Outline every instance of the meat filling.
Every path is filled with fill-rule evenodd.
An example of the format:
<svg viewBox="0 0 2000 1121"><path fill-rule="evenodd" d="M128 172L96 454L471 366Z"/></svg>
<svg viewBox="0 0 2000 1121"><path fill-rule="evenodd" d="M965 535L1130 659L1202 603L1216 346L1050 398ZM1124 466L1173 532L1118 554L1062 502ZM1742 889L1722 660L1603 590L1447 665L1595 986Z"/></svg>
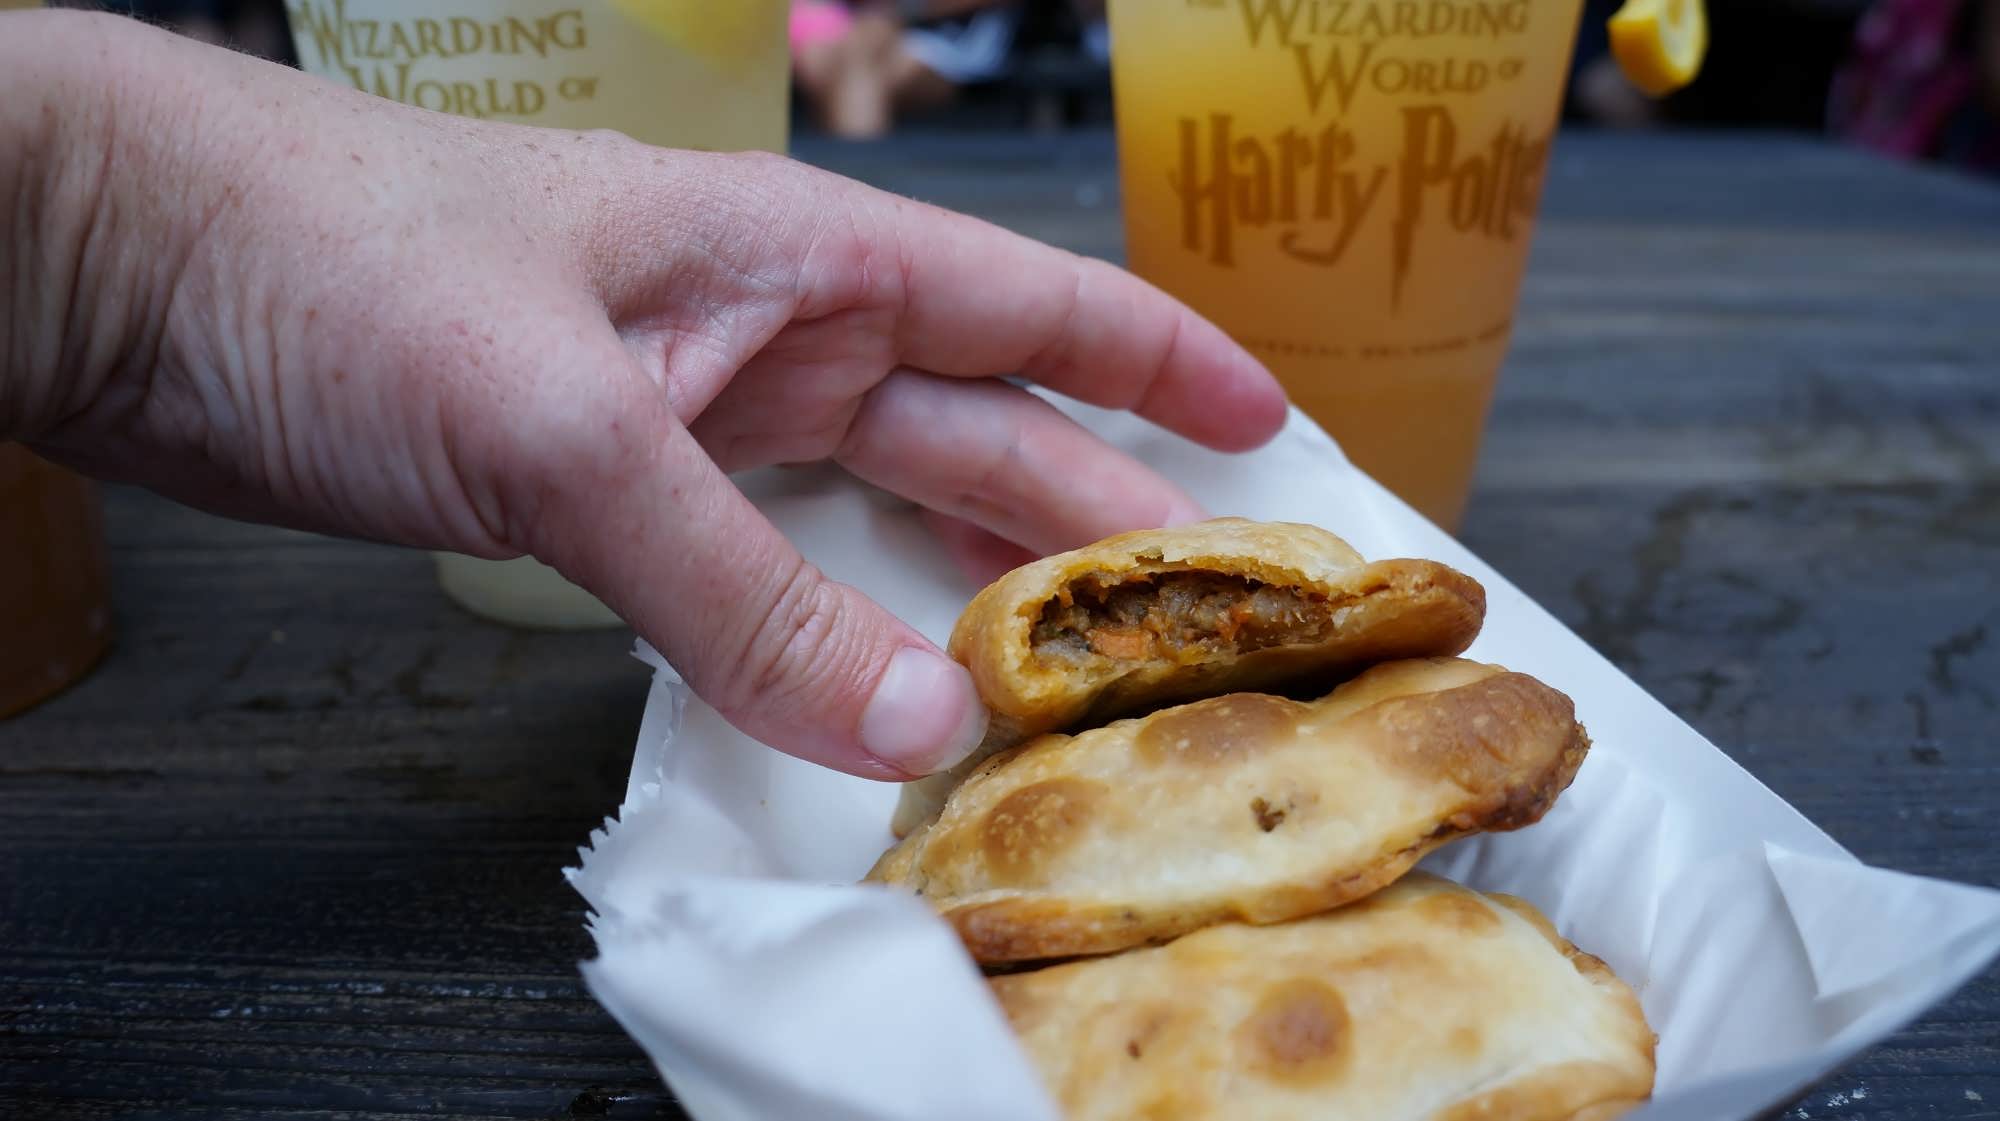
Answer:
<svg viewBox="0 0 2000 1121"><path fill-rule="evenodd" d="M1095 573L1072 582L1064 594L1047 602L1030 636L1037 654L1077 664L1096 656L1121 661L1163 660L1177 664L1200 662L1224 653L1243 653L1271 647L1317 642L1332 628L1332 613L1325 598L1243 577L1204 571L1186 571L1117 578L1114 583Z"/></svg>

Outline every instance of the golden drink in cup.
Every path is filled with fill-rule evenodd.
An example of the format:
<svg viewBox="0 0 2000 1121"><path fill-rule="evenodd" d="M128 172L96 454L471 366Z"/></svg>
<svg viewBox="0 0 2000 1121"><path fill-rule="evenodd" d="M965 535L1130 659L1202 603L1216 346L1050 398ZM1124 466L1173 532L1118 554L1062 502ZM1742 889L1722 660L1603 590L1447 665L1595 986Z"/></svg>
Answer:
<svg viewBox="0 0 2000 1121"><path fill-rule="evenodd" d="M287 10L301 65L309 71L400 102L458 115L561 128L609 128L654 145L716 151L785 150L789 117L789 55L786 25L790 0L289 0ZM476 614L519 625L558 627L617 625L617 617L592 597L531 558L497 562L439 553L437 563L441 584L452 598Z"/></svg>
<svg viewBox="0 0 2000 1121"><path fill-rule="evenodd" d="M0 637L0 720L31 707L84 676L105 652L111 640L109 576L101 507L96 487L84 478L42 460L18 444L0 443Z"/></svg>
<svg viewBox="0 0 2000 1121"><path fill-rule="evenodd" d="M1132 269L1212 319L1272 368L1298 406L1337 438L1355 463L1442 526L1454 528L1462 515L1494 386L1505 355L1580 16L1579 0L1111 0L1113 66L1129 259Z"/></svg>
<svg viewBox="0 0 2000 1121"><path fill-rule="evenodd" d="M655 145L720 151L785 149L788 129L788 0L288 0L287 11L302 68L390 99L456 115L564 128L609 128Z"/></svg>

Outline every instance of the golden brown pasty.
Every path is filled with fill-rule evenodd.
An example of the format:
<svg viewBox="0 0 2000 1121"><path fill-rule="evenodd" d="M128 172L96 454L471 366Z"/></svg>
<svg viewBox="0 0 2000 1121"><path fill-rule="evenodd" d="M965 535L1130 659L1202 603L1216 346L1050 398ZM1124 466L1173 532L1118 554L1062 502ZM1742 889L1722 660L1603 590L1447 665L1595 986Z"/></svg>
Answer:
<svg viewBox="0 0 2000 1121"><path fill-rule="evenodd" d="M1634 994L1597 959L1574 948L1530 905L1417 874L1378 895L1320 917L1274 926L1219 925L1161 947L995 979L991 986L1068 1121L1605 1121L1640 1105L1653 1090L1655 1041Z"/></svg>
<svg viewBox="0 0 2000 1121"><path fill-rule="evenodd" d="M1571 781L1589 746L1569 698L1528 676L1456 658L1393 662L1372 668L1315 703L1302 703L1262 694L1238 694L1202 701L1070 736L1047 735L986 763L952 794L941 816L888 851L868 878L913 888L953 924L977 961L998 963L1103 953L1172 938L1219 921L1280 922L1351 902L1396 880L1428 852L1460 835L1522 827L1539 819Z"/></svg>
<svg viewBox="0 0 2000 1121"><path fill-rule="evenodd" d="M1242 691L1317 694L1365 665L1386 660L1461 653L1483 623L1485 596L1479 583L1447 566L1424 560L1365 561L1341 539L1314 526L1225 518L1180 528L1129 533L1023 566L983 590L966 608L949 639L949 653L968 668L993 720L981 751L952 771L906 786L894 825L898 837L935 814L947 793L985 758L1043 732L1074 729L1192 699Z"/></svg>

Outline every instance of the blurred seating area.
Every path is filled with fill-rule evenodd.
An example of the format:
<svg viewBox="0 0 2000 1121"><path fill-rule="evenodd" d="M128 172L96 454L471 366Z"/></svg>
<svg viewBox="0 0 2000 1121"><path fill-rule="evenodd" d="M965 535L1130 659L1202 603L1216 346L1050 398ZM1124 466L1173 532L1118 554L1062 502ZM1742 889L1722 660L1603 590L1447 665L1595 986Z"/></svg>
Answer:
<svg viewBox="0 0 2000 1121"><path fill-rule="evenodd" d="M173 28L178 32L203 41L232 47L258 56L296 65L296 59L287 22L283 0L49 0L48 7L84 8L116 12Z"/></svg>
<svg viewBox="0 0 2000 1121"><path fill-rule="evenodd" d="M1933 160L2000 175L2000 3L1995 0L1708 0L1713 44L1704 74L1693 86L1660 102L1648 99L1624 81L1609 53L1605 23L1621 0L1586 0L1567 115L1574 126L1611 128L1760 128L1821 132L1903 158ZM1052 131L1108 125L1112 118L1105 0L794 0L790 30L798 128L860 140L878 138L899 129ZM292 61L281 0L115 0L88 5L121 10L274 59Z"/></svg>
<svg viewBox="0 0 2000 1121"><path fill-rule="evenodd" d="M831 133L853 139L875 139L894 127L1019 128L1047 131L1110 121L1111 88L1104 0L914 0L849 3L838 0L794 0L792 28L796 95L805 120Z"/></svg>

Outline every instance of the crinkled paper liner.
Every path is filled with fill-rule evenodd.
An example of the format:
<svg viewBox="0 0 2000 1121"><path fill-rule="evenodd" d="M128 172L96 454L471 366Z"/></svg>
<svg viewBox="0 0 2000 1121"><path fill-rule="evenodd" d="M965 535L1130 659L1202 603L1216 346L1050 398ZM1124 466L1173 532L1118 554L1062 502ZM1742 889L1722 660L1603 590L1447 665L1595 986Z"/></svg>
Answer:
<svg viewBox="0 0 2000 1121"><path fill-rule="evenodd" d="M1298 414L1273 445L1241 458L1212 454L1125 415L1057 402L1070 415L1186 486L1214 512L1322 524L1370 557L1419 556L1447 562L1479 578L1489 590L1488 626L1469 656L1534 674L1572 695L1596 745L1574 786L1540 824L1518 833L1465 840L1433 855L1426 867L1476 888L1522 895L1637 988L1660 1039L1658 1096L1634 1117L1654 1121L1745 1121L1776 1105L1963 985L2000 953L2000 892L1866 868L1485 565L1349 465L1327 437ZM912 897L855 883L886 845L895 789L793 761L743 737L687 692L663 660L641 645L655 675L625 801L566 874L590 905L599 957L581 966L590 988L650 1056L697 1121L1055 1121L1056 1115L975 969L947 927ZM828 575L858 586L939 642L974 589L952 569L905 505L831 470L763 472L740 480L759 505Z"/></svg>

